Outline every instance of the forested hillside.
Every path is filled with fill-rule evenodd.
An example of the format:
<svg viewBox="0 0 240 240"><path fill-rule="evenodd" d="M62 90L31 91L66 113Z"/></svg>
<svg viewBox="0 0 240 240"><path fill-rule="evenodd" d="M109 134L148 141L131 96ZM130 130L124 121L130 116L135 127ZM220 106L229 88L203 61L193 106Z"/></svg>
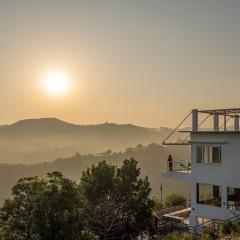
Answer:
<svg viewBox="0 0 240 240"><path fill-rule="evenodd" d="M189 150L185 147L165 147L155 144L151 144L147 146L139 145L133 148L128 148L122 152L115 152L107 151L100 154L82 154L78 153L71 157L67 158L61 158L49 163L43 163L28 165L20 164L16 165L0 164L0 202L2 203L5 198L10 196L11 188L19 178L33 176L37 175L44 176L49 172L58 171L62 172L64 176L68 177L74 180L79 180L79 177L84 170L90 165L102 160L105 160L113 164L120 165L124 159L133 157L138 161L142 171L141 171L143 175L148 175L152 189L152 195L156 196L160 196L160 184L163 184L163 195L164 197L170 193L181 193L188 197L188 186L185 182L176 181L162 177L162 172L165 167L165 162L169 154L172 154L173 158L177 160L185 160L189 159Z"/></svg>

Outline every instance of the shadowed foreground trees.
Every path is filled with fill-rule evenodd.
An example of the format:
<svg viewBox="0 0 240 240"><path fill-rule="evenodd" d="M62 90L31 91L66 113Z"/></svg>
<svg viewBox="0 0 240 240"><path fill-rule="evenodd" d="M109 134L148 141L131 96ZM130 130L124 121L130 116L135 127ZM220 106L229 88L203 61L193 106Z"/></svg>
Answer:
<svg viewBox="0 0 240 240"><path fill-rule="evenodd" d="M44 191L47 183L45 180L41 180L37 177L31 177L29 178L20 179L17 183L12 189L12 199L6 200L3 207L1 211L1 239L11 240L17 239L15 240L26 239L36 239L34 220L34 215L33 215L37 199Z"/></svg>
<svg viewBox="0 0 240 240"><path fill-rule="evenodd" d="M70 180L63 177L61 173L55 171L54 173L48 174L45 180L36 177L32 178L27 178L19 180L17 184L13 188L13 196L11 200L6 200L2 209L1 210L1 221L2 225L1 232L1 239L30 240L41 239L48 240L68 240L81 239L82 232L84 228L83 223L83 215L82 213L83 201L76 184Z"/></svg>
<svg viewBox="0 0 240 240"><path fill-rule="evenodd" d="M137 161L131 159L124 161L122 166L119 168L109 165L105 162L101 162L96 166L89 168L82 175L80 187L86 199L86 203L89 207L92 217L89 222L92 229L103 239L127 239L138 236L143 231L151 231L152 221L152 214L153 202L149 197L151 191L148 179L147 177L143 179L140 178L140 170L137 166Z"/></svg>
<svg viewBox="0 0 240 240"><path fill-rule="evenodd" d="M106 239L135 239L142 231L151 231L153 202L149 197L151 189L147 178L140 179L140 170L137 166L137 162L133 159L124 161L121 167L112 166L104 161L92 166L83 172L80 183L78 184L64 177L58 172L48 174L46 179L41 179L37 177L31 178L26 178L19 180L12 190L12 198L5 201L0 213L0 239L7 240L73 240L81 239L84 240Z"/></svg>
<svg viewBox="0 0 240 240"><path fill-rule="evenodd" d="M40 236L40 239L49 240L61 240L80 239L81 233L84 227L82 221L83 219L81 210L83 206L83 201L80 194L78 192L77 185L73 182L68 179L64 178L60 173L56 172L47 175L47 184L44 190L41 195L39 195L35 204L34 215L34 221L35 229L36 233Z"/></svg>

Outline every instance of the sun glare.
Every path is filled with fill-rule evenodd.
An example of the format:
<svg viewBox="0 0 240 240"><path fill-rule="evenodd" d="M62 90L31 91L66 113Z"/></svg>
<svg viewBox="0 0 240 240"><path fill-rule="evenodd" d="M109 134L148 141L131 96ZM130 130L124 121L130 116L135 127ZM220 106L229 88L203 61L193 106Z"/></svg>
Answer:
<svg viewBox="0 0 240 240"><path fill-rule="evenodd" d="M47 75L44 79L44 85L48 92L54 95L59 95L65 93L69 88L69 80L67 76L64 73L60 72L52 72L48 74Z"/></svg>

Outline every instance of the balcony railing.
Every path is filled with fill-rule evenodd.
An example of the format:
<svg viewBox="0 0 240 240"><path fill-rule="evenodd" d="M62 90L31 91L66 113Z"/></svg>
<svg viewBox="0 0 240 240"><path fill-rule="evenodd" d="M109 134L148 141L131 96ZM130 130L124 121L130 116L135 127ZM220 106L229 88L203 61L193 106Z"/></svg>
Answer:
<svg viewBox="0 0 240 240"><path fill-rule="evenodd" d="M168 172L176 172L191 173L191 163L187 161L172 161L172 163L166 162L166 166L165 170Z"/></svg>

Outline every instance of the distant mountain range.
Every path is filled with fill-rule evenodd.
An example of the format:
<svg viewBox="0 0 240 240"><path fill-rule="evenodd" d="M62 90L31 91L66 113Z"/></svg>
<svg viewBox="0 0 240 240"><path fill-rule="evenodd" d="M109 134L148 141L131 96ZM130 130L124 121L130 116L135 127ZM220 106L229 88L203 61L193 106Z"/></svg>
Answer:
<svg viewBox="0 0 240 240"><path fill-rule="evenodd" d="M33 119L23 120L13 124L0 126L0 163L32 163L47 162L62 157L67 157L73 155L77 152L84 154L96 154L102 152L104 152L109 149L116 152L121 151L129 147L133 147L139 144L146 145L152 143L161 143L164 138L170 133L171 129L165 128L161 128L157 129L141 127L130 124L121 124L107 123L95 125L78 125L69 123L53 118L43 118L41 119Z"/></svg>

